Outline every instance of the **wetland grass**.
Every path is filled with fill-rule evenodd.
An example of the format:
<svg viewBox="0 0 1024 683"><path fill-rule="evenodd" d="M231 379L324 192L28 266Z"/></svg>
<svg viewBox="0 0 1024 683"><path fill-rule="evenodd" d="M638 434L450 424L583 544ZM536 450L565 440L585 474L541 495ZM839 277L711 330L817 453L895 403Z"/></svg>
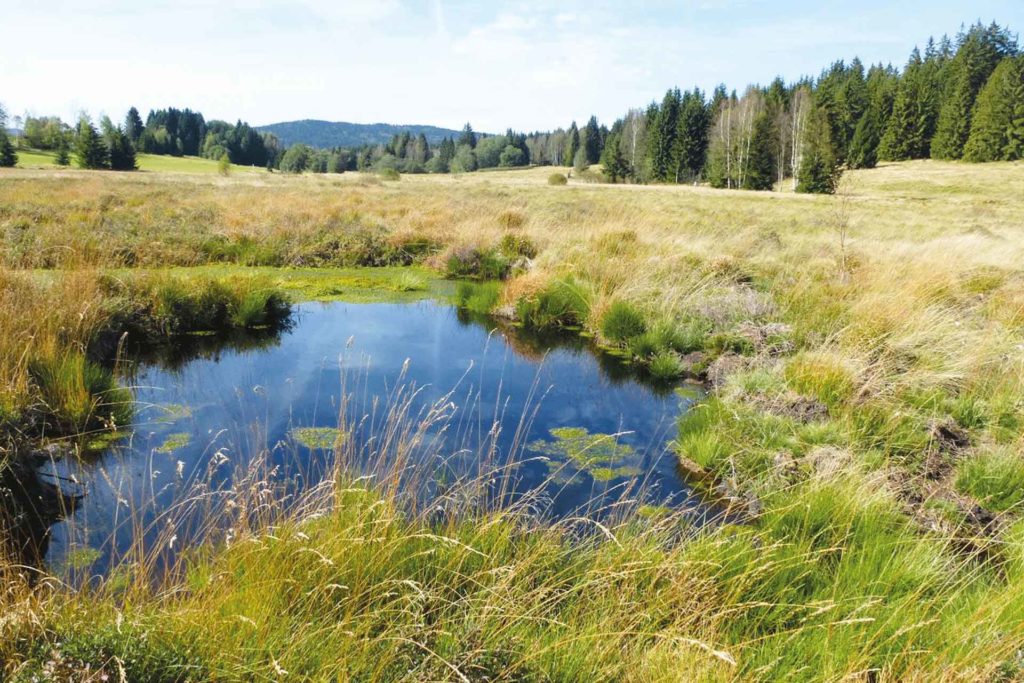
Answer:
<svg viewBox="0 0 1024 683"><path fill-rule="evenodd" d="M834 198L676 187L547 185L548 169L451 177L405 176L399 184L361 178L122 176L74 172L6 171L0 188L3 258L8 269L67 267L72 253L94 267L290 265L417 263L450 274L507 278L476 303L534 328L570 327L601 340L607 313L620 301L643 313L645 331L615 343L667 375L683 359L708 378L711 394L682 419L675 446L744 509L743 522L703 529L680 540L677 514L638 515L604 526L583 542L563 528L497 509L440 518L402 508L386 478L354 481L342 475L322 492L327 506L251 520L238 541L200 555L190 571L157 586L107 584L97 591L74 592L53 582L33 591L15 581L4 584L0 653L10 677L30 678L47 665L155 680L286 678L408 680L1015 680L1024 672L1024 539L1019 496L1024 402L1022 234L1023 165L920 161L855 172L843 245L833 230ZM47 348L81 350L101 324L108 294L91 277L48 272L42 277L0 272L0 418L11 424L41 400L27 363ZM526 237L538 248L527 264L498 247L509 232ZM75 297L39 292L63 287Z"/></svg>

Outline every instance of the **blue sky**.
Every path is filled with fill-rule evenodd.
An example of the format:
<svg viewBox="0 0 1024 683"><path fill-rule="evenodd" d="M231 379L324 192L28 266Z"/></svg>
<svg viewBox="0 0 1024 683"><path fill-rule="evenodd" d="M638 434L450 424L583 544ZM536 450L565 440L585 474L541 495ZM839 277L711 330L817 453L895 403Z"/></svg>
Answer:
<svg viewBox="0 0 1024 683"><path fill-rule="evenodd" d="M11 114L56 114L70 120L79 109L120 119L128 107L190 106L210 118L243 119L256 124L305 118L366 122L421 123L458 127L467 120L483 131L549 129L595 114L608 123L631 107L644 105L672 86L710 88L720 81L739 90L749 82L769 82L777 73L789 80L818 71L837 57L902 64L913 46L977 20L996 20L1018 32L1024 25L1024 0L905 1L663 0L623 2L580 0L488 2L484 0L297 0L223 0L215 3L192 0L110 0L37 2L0 0L0 98Z"/></svg>

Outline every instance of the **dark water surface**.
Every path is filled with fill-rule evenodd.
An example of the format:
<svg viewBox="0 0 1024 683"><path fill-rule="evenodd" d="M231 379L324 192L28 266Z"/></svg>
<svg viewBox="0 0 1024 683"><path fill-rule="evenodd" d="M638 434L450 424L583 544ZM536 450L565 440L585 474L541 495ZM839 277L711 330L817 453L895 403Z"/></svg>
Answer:
<svg viewBox="0 0 1024 683"><path fill-rule="evenodd" d="M67 519L53 526L46 560L53 571L102 573L142 535L166 543L175 537L166 513L203 491L235 487L247 463L264 453L271 479L293 482L293 492L320 480L334 458L334 431L343 416L357 450L372 459L388 428L387 412L402 404L413 422L426 423L423 442L406 471L418 488L435 496L459 478L477 477L495 467L509 476L490 476L491 496L507 503L528 492L540 493L535 504L546 515L601 514L624 498L644 501L646 513L680 505L701 514L701 502L691 495L668 448L678 417L698 395L699 390L656 387L634 376L616 359L593 352L582 339L542 339L484 321L471 321L449 306L434 302L408 304L304 304L297 307L294 326L284 333L222 348L201 339L171 356L141 364L132 379L137 405L133 435L90 461L57 463L48 473L76 481L84 496ZM443 398L444 409L427 417ZM513 460L522 464L500 469Z"/></svg>

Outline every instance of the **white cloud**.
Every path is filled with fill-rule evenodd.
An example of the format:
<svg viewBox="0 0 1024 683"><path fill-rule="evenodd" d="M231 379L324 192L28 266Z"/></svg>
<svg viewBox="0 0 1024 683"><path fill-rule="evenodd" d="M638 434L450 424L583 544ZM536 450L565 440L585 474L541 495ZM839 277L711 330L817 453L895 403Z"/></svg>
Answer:
<svg viewBox="0 0 1024 683"><path fill-rule="evenodd" d="M301 0L297 4L301 5L318 17L333 23L352 24L373 24L392 17L402 9L399 0Z"/></svg>

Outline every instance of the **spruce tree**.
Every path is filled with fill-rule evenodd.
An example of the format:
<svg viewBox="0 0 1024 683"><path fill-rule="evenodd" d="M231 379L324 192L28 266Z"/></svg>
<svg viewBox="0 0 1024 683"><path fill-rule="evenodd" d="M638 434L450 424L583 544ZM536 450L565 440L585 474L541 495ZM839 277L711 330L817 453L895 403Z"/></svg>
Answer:
<svg viewBox="0 0 1024 683"><path fill-rule="evenodd" d="M978 96L975 109L972 114L972 125L969 137L964 149L964 159L973 162L983 162L1001 160L1016 160L1024 157L1024 56L1004 58L996 68Z"/></svg>
<svg viewBox="0 0 1024 683"><path fill-rule="evenodd" d="M144 129L143 123L137 109L133 106L129 110L126 115L124 126L124 131L133 145L137 143Z"/></svg>
<svg viewBox="0 0 1024 683"><path fill-rule="evenodd" d="M458 146L467 146L471 149L475 148L477 143L477 137L470 124L467 121L458 139Z"/></svg>
<svg viewBox="0 0 1024 683"><path fill-rule="evenodd" d="M775 166L775 136L774 117L767 111L762 111L753 122L746 170L743 180L743 188L751 190L771 190L774 184Z"/></svg>
<svg viewBox="0 0 1024 683"><path fill-rule="evenodd" d="M949 159L958 159L962 157L971 130L971 119L977 95L986 82L1001 59L1016 53L1016 44L1008 32L995 24L985 28L980 23L973 26L963 38L956 55L950 63L947 97L941 109L931 151L932 158Z"/></svg>
<svg viewBox="0 0 1024 683"><path fill-rule="evenodd" d="M582 140L586 158L588 164L594 164L598 163L601 157L602 145L602 135L595 116L591 116L584 129Z"/></svg>
<svg viewBox="0 0 1024 683"><path fill-rule="evenodd" d="M80 120L75 145L76 162L79 167L85 169L104 169L109 167L107 147L88 117L83 115Z"/></svg>
<svg viewBox="0 0 1024 683"><path fill-rule="evenodd" d="M135 151L129 138L121 129L114 127L104 133L104 140L108 153L109 167L114 170L123 171L132 171L137 170L136 157Z"/></svg>
<svg viewBox="0 0 1024 683"><path fill-rule="evenodd" d="M0 130L0 167L13 167L17 164L18 158L15 148L8 135L6 129Z"/></svg>
<svg viewBox="0 0 1024 683"><path fill-rule="evenodd" d="M799 173L799 182L795 190L802 193L831 194L835 192L841 172L832 147L830 128L826 114L819 108L815 107L809 112L802 150L802 157Z"/></svg>
<svg viewBox="0 0 1024 683"><path fill-rule="evenodd" d="M939 77L942 67L941 54L926 61L921 58L919 51L915 48L901 78L894 100L892 111L881 139L878 154L879 158L894 161L909 159L928 157L938 115L940 90Z"/></svg>
<svg viewBox="0 0 1024 683"><path fill-rule="evenodd" d="M68 166L70 163L69 147L66 136L62 134L59 140L55 153L55 163L60 166Z"/></svg>
<svg viewBox="0 0 1024 683"><path fill-rule="evenodd" d="M7 115L5 109L0 104L0 167L14 167L17 163L17 154L13 144L7 131Z"/></svg>
<svg viewBox="0 0 1024 683"><path fill-rule="evenodd" d="M881 136L881 127L879 121L879 112L872 106L861 118L856 127L847 157L847 165L851 168L857 169L864 168L874 168L877 163L877 151Z"/></svg>
<svg viewBox="0 0 1024 683"><path fill-rule="evenodd" d="M697 88L683 95L678 124L675 155L676 163L675 175L677 181L688 182L699 178L706 161L709 139L711 114L701 91Z"/></svg>
<svg viewBox="0 0 1024 683"><path fill-rule="evenodd" d="M669 181L675 182L678 165L675 157L679 151L676 142L679 131L679 119L681 103L681 95L679 89L672 89L667 92L657 113L653 128L648 135L648 150L650 158L652 180L664 182Z"/></svg>
<svg viewBox="0 0 1024 683"><path fill-rule="evenodd" d="M851 63L844 81L839 92L839 101L840 105L839 120L842 139L833 141L834 146L841 152L841 160L845 159L847 151L855 134L856 127L866 112L870 105L868 86L863 65L859 59L855 58Z"/></svg>
<svg viewBox="0 0 1024 683"><path fill-rule="evenodd" d="M18 158L15 148L5 128L0 133L0 167L13 167L17 164Z"/></svg>
<svg viewBox="0 0 1024 683"><path fill-rule="evenodd" d="M615 183L620 179L626 178L630 172L629 165L621 149L621 135L618 133L611 133L607 139L600 160L604 174L611 183Z"/></svg>
<svg viewBox="0 0 1024 683"><path fill-rule="evenodd" d="M573 121L567 133L563 161L563 165L570 166L574 165L577 154L580 147L580 135L575 121Z"/></svg>

